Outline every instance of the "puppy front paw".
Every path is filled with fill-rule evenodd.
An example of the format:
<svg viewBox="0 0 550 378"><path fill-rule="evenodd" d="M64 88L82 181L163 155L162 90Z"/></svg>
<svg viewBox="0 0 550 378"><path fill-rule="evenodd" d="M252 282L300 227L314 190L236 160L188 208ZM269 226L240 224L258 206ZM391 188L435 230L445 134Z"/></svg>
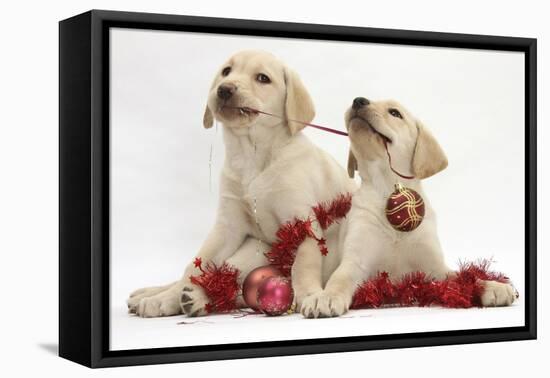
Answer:
<svg viewBox="0 0 550 378"><path fill-rule="evenodd" d="M169 289L153 296L141 298L137 306L135 311L138 316L147 318L152 317L157 317L177 315L181 313L181 309L179 305L179 300L177 292L174 290Z"/></svg>
<svg viewBox="0 0 550 378"><path fill-rule="evenodd" d="M482 306L487 307L504 306L508 306L512 304L517 297L517 294L512 285L495 281L483 281L484 292L481 296L481 302Z"/></svg>
<svg viewBox="0 0 550 378"><path fill-rule="evenodd" d="M202 289L196 286L190 284L183 287L180 298L180 306L183 313L189 317L203 316L207 314L206 305L210 302Z"/></svg>
<svg viewBox="0 0 550 378"><path fill-rule="evenodd" d="M302 303L301 310L302 315L307 318L314 318L335 317L345 314L349 308L350 304L342 295L331 295L325 292L319 292L306 297Z"/></svg>
<svg viewBox="0 0 550 378"><path fill-rule="evenodd" d="M305 297L301 302L298 309L302 315L306 318L317 318L319 315L317 308L318 297L322 296L322 292L318 293L315 293Z"/></svg>

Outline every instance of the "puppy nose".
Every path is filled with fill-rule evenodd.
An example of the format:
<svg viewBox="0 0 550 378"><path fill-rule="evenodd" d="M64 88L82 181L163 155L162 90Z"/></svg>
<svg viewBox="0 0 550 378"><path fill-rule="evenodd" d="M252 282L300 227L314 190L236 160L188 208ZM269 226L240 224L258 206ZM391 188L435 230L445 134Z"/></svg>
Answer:
<svg viewBox="0 0 550 378"><path fill-rule="evenodd" d="M235 85L231 84L224 84L219 86L217 92L217 96L222 99L225 100L229 99L234 93L237 89Z"/></svg>
<svg viewBox="0 0 550 378"><path fill-rule="evenodd" d="M352 108L356 110L361 108L362 107L367 105L370 103L369 100L363 97L358 97L353 100Z"/></svg>

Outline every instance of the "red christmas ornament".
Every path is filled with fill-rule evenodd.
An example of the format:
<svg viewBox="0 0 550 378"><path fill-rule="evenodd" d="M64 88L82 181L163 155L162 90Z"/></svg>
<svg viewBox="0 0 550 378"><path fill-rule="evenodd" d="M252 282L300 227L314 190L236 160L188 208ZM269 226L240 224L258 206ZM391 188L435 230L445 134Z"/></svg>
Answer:
<svg viewBox="0 0 550 378"><path fill-rule="evenodd" d="M243 284L243 288L242 292L245 303L251 308L258 311L258 303L257 299L258 295L258 290L263 281L268 278L277 276L281 276L281 272L277 268L268 265L259 267L251 271L247 276Z"/></svg>
<svg viewBox="0 0 550 378"><path fill-rule="evenodd" d="M258 295L257 300L260 311L268 315L273 316L281 315L289 310L292 304L294 295L291 283L287 278L280 276L267 278L263 281L258 290Z"/></svg>
<svg viewBox="0 0 550 378"><path fill-rule="evenodd" d="M417 228L422 222L425 212L425 205L423 200L419 193L409 188L405 188L399 183L395 185L395 190L388 199L386 206L386 217L394 229L405 232L411 231Z"/></svg>

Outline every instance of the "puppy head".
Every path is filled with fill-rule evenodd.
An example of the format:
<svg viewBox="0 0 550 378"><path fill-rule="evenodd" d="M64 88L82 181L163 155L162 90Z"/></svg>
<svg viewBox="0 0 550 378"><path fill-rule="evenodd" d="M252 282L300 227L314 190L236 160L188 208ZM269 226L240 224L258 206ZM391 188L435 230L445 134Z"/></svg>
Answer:
<svg viewBox="0 0 550 378"><path fill-rule="evenodd" d="M297 120L310 123L315 113L312 101L309 95L297 74L272 55L262 51L251 50L240 52L232 56L218 71L211 86L204 115L203 124L205 128L211 127L215 118L231 128L246 128L253 124L260 115L249 109L255 109L278 115L284 115L290 133L294 134L305 126L290 120Z"/></svg>
<svg viewBox="0 0 550 378"><path fill-rule="evenodd" d="M397 102L392 100L374 102L362 97L355 98L352 105L347 111L345 115L346 126L351 140L351 148L348 163L348 172L353 178L357 165L357 159L366 163L387 158L384 143L386 143L391 151L393 165L399 167L407 167L419 180L432 176L447 167L448 162L445 154L433 135L401 105Z"/></svg>

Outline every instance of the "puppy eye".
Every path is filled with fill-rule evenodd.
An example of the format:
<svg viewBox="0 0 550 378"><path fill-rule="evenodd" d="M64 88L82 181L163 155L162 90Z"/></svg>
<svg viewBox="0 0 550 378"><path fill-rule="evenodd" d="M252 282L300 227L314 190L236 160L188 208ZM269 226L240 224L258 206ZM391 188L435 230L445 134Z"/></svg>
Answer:
<svg viewBox="0 0 550 378"><path fill-rule="evenodd" d="M222 71L222 73L221 71L222 76L228 76L231 71L231 67L225 67Z"/></svg>
<svg viewBox="0 0 550 378"><path fill-rule="evenodd" d="M270 78L266 75L262 73L259 73L256 78L258 82L265 83L263 84L271 83L271 82Z"/></svg>
<svg viewBox="0 0 550 378"><path fill-rule="evenodd" d="M397 117L398 118L403 119L403 117L401 113L396 109L395 108L391 108L390 110L389 108L389 114L393 116L393 117Z"/></svg>

